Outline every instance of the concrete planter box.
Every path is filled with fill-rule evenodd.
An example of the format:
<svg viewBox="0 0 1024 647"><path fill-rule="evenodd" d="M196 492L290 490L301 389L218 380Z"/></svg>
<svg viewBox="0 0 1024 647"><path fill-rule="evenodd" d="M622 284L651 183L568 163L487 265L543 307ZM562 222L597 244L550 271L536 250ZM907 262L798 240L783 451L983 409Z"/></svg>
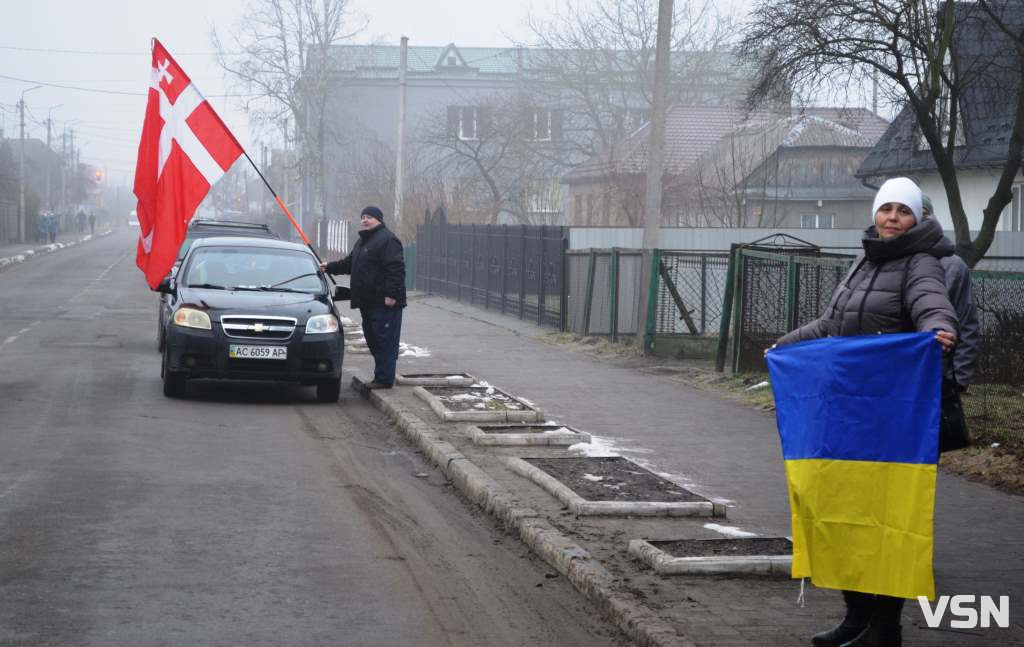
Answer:
<svg viewBox="0 0 1024 647"><path fill-rule="evenodd" d="M563 447L581 443L589 443L591 439L589 434L564 425L550 424L534 424L527 423L518 425L466 425L465 430L476 445L485 446L559 446Z"/></svg>
<svg viewBox="0 0 1024 647"><path fill-rule="evenodd" d="M677 557L669 554L645 540L638 539L630 541L628 551L631 556L650 565L659 575L707 575L720 574L753 575L790 578L792 568L792 555L754 555Z"/></svg>
<svg viewBox="0 0 1024 647"><path fill-rule="evenodd" d="M543 470L519 458L507 458L506 463L512 471L532 481L561 501L575 516L633 516L656 517L726 517L726 506L722 503L708 500L679 502L661 501L605 501L584 499L566 485ZM638 464L636 469L643 470Z"/></svg>
<svg viewBox="0 0 1024 647"><path fill-rule="evenodd" d="M401 374L396 377L396 384L407 386L470 386L474 384L478 381L475 377L467 373L456 373L419 374L415 374L407 375Z"/></svg>
<svg viewBox="0 0 1024 647"><path fill-rule="evenodd" d="M448 408L437 392L442 389L459 387L430 387L416 386L413 391L418 397L427 403L440 419L446 422L490 422L494 423L511 422L544 422L544 415L542 411L517 398L492 387L488 387L495 393L515 403L518 408L514 410L504 409L482 409L460 410ZM467 390L477 387L461 387Z"/></svg>

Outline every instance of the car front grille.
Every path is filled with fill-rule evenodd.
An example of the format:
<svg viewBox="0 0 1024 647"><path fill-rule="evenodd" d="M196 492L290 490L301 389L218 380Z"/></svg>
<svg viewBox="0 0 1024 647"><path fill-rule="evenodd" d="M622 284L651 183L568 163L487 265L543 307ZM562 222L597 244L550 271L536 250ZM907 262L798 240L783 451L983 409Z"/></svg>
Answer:
<svg viewBox="0 0 1024 647"><path fill-rule="evenodd" d="M293 335L297 322L296 318L252 315L223 315L221 319L221 325L226 336L233 338L269 340L287 340Z"/></svg>

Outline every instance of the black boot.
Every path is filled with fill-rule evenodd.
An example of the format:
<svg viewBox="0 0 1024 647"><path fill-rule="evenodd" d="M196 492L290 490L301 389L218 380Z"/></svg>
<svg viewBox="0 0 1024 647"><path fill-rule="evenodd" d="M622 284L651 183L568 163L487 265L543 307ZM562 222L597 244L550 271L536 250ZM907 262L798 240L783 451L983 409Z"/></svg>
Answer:
<svg viewBox="0 0 1024 647"><path fill-rule="evenodd" d="M900 619L905 599L879 595L876 600L874 612L871 617L868 627L857 637L841 645L841 647L902 647Z"/></svg>
<svg viewBox="0 0 1024 647"><path fill-rule="evenodd" d="M812 636L812 644L818 647L838 647L856 638L865 631L868 626L874 610L875 599L874 595L848 591L843 591L843 597L846 604L846 616L840 624L829 630Z"/></svg>

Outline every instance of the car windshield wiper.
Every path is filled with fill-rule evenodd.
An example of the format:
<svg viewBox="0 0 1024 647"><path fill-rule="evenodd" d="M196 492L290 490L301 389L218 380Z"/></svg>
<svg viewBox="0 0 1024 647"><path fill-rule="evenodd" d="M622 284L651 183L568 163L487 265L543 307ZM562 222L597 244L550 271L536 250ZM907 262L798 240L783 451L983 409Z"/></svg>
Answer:
<svg viewBox="0 0 1024 647"><path fill-rule="evenodd" d="M299 279L312 276L318 276L318 272L310 272L312 273L307 273L296 276L274 284L265 287L275 288Z"/></svg>
<svg viewBox="0 0 1024 647"><path fill-rule="evenodd" d="M203 283L201 284L188 284L187 287L189 288L212 289L216 289L223 290L228 289L224 286L215 284L207 283Z"/></svg>
<svg viewBox="0 0 1024 647"><path fill-rule="evenodd" d="M263 286L255 286L242 285L231 288L232 290L243 291L262 291L285 292L303 293L304 294L308 293L308 292L285 287Z"/></svg>

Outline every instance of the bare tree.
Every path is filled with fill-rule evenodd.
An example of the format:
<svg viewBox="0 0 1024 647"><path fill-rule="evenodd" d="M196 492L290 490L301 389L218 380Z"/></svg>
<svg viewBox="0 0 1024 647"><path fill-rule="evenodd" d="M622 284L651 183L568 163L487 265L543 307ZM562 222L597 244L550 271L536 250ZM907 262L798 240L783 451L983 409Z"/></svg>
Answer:
<svg viewBox="0 0 1024 647"><path fill-rule="evenodd" d="M485 222L496 223L503 214L520 224L533 224L533 213L560 209L560 191L556 177L569 167L563 155L556 116L551 111L535 109L533 100L524 93L512 92L469 101L464 106L450 106L426 119L417 140L430 159L422 172L442 179L448 193L458 193L481 213ZM559 204L553 209L552 202Z"/></svg>
<svg viewBox="0 0 1024 647"><path fill-rule="evenodd" d="M529 23L538 50L527 50L527 85L532 95L544 97L547 104L560 106L565 114L564 135L567 143L580 159L614 159L626 136L648 120L651 108L658 11L657 0L598 0L591 2L572 0L551 17L531 16ZM668 103L717 104L733 102L741 98L746 87L728 47L733 25L731 19L717 12L711 0L674 3L669 91Z"/></svg>
<svg viewBox="0 0 1024 647"><path fill-rule="evenodd" d="M326 193L324 148L334 133L330 132L326 109L329 91L331 48L360 32L364 26L363 22L353 23L350 18L350 0L247 0L242 17L231 32L229 45L225 47L216 31L211 34L222 68L237 81L239 87L253 95L244 106L258 126L273 128L290 121L294 126L294 136L299 148L297 159L299 174L312 179L322 218L326 207Z"/></svg>
<svg viewBox="0 0 1024 647"><path fill-rule="evenodd" d="M747 26L739 50L758 66L757 81L749 97L753 104L791 92L805 96L821 93L822 89L844 89L879 80L883 100L896 109L906 109L944 184L955 232L957 251L970 266L976 264L989 248L1002 210L1011 200L1011 183L1021 167L1021 145L1024 126L1024 35L1018 3L1002 0L973 3L946 0L760 0ZM985 207L981 230L972 241L956 168L963 151L964 135L960 113L963 96L987 96L987 110L1005 113L1005 122L1013 125L1000 178ZM998 56L979 56L976 47L983 41L999 41L1006 47L986 47L983 51L998 52ZM972 42L971 53L959 45Z"/></svg>

